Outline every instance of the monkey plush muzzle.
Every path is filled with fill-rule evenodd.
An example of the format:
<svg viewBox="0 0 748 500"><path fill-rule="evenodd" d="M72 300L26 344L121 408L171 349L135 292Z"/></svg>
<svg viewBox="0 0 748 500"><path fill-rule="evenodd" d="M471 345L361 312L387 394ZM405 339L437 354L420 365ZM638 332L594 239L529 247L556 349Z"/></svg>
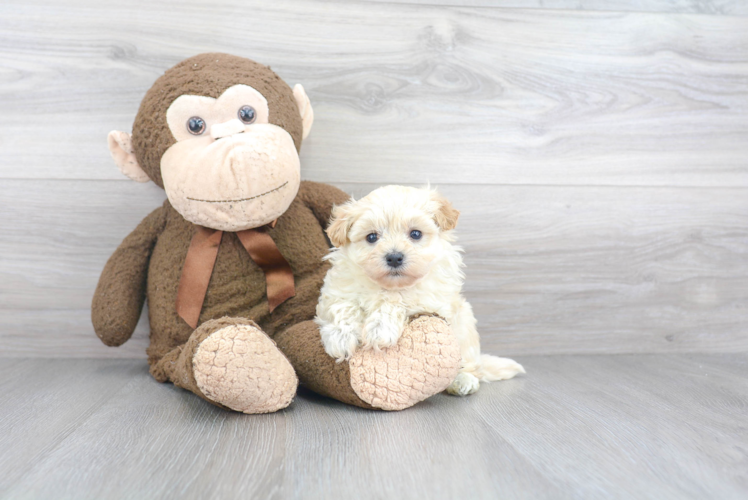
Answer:
<svg viewBox="0 0 748 500"><path fill-rule="evenodd" d="M264 225L274 220L286 211L298 192L300 180L300 162L292 138L283 128L270 124L254 124L235 130L233 134L212 134L176 142L164 154L161 161L161 170L166 194L173 207L189 221L202 226L225 231L239 231ZM227 130L231 124L215 124L213 128Z"/></svg>

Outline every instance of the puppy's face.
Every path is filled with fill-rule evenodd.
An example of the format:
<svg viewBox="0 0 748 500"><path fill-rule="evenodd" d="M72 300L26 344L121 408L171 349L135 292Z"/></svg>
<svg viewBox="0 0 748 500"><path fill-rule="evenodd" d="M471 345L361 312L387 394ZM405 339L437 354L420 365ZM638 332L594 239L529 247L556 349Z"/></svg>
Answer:
<svg viewBox="0 0 748 500"><path fill-rule="evenodd" d="M387 186L378 189L358 201L352 201L334 208L332 221L327 231L331 241L352 262L359 266L370 279L386 289L395 289L409 287L427 275L444 250L441 239L446 237L445 233L455 227L459 213L449 202L434 191L401 186Z"/></svg>

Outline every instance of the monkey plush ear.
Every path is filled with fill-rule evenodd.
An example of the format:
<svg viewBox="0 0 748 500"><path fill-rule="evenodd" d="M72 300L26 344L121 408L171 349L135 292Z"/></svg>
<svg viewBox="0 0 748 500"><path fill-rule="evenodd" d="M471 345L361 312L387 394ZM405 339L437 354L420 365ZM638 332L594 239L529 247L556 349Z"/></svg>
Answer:
<svg viewBox="0 0 748 500"><path fill-rule="evenodd" d="M433 190L431 196L433 201L437 203L438 207L434 215L437 224L441 230L446 231L454 229L456 227L460 212L454 208L448 200Z"/></svg>
<svg viewBox="0 0 748 500"><path fill-rule="evenodd" d="M302 120L303 128L302 139L306 139L312 127L314 116L313 110L309 99L302 85L300 84L296 84L293 89L293 94L297 104Z"/></svg>
<svg viewBox="0 0 748 500"><path fill-rule="evenodd" d="M148 182L150 179L143 169L139 165L132 148L131 135L125 132L117 131L111 131L108 135L108 146L113 159L122 173L131 179L140 182Z"/></svg>
<svg viewBox="0 0 748 500"><path fill-rule="evenodd" d="M332 214L332 220L326 231L327 234L332 244L336 247L341 247L346 244L348 231L352 224L351 212L352 202L349 202L342 205L337 205L333 207Z"/></svg>

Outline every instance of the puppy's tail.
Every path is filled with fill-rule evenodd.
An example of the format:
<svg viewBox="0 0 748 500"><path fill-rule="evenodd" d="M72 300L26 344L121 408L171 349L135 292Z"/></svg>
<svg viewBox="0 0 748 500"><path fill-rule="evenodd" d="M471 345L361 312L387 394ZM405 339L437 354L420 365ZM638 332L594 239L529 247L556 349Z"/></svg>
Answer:
<svg viewBox="0 0 748 500"><path fill-rule="evenodd" d="M520 373L526 373L524 368L520 364L509 358L503 358L484 354L480 356L480 361L477 367L472 372L481 382L489 382L510 379Z"/></svg>

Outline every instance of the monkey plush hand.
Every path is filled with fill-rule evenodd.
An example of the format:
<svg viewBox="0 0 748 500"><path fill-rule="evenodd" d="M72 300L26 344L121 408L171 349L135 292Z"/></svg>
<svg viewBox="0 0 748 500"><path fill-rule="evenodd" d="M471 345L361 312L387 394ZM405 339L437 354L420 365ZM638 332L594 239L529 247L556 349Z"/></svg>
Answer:
<svg viewBox="0 0 748 500"><path fill-rule="evenodd" d="M329 185L300 181L299 147L313 124L313 110L302 86L289 87L267 67L243 58L216 53L198 55L176 65L159 78L143 98L131 134L111 131L107 141L116 164L125 175L138 182L153 182L166 191L167 200L140 223L109 259L101 275L92 303L92 320L96 334L106 345L119 346L133 334L146 297L149 303L150 345L147 351L151 374L160 382L169 381L221 407L248 413L272 412L287 406L295 395L299 379L315 391L347 403L369 408L403 409L433 394L434 367L410 364L409 352L429 352L443 343L446 352L454 346L447 325L436 317L415 318L398 346L338 364L324 352L316 324L312 321L328 264L321 260L330 248L324 233L334 204L346 202L348 195ZM438 349L430 357L456 374L458 359L439 357Z"/></svg>

